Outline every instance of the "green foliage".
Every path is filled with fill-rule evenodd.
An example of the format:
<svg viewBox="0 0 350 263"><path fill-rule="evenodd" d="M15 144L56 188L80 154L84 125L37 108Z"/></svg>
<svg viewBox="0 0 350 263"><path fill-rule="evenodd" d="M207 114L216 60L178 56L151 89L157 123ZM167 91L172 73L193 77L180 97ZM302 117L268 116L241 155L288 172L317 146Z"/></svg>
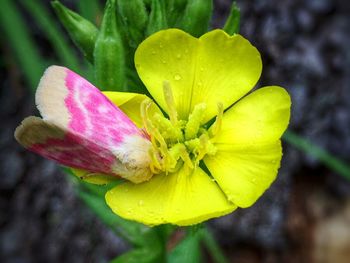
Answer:
<svg viewBox="0 0 350 263"><path fill-rule="evenodd" d="M201 259L201 254L200 245L201 235L202 229L198 229L198 227L196 226L192 226L194 227L190 227L188 232L186 236L171 252L168 256L168 263L176 263L180 262L193 263L198 263L202 262Z"/></svg>
<svg viewBox="0 0 350 263"><path fill-rule="evenodd" d="M99 24L99 21L101 14L102 16L100 2L99 0L89 0L87 5L86 2L87 1L79 1L77 2L78 6L79 13L80 13L82 17L84 17L88 20L95 24Z"/></svg>
<svg viewBox="0 0 350 263"><path fill-rule="evenodd" d="M233 2L231 6L229 17L227 19L223 29L230 35L231 35L235 34L239 32L240 22L240 10L236 3L237 2Z"/></svg>
<svg viewBox="0 0 350 263"><path fill-rule="evenodd" d="M69 45L65 40L65 37L59 29L57 24L50 16L48 12L41 3L37 0L28 1L22 0L21 2L36 22L36 23L43 31L49 40L55 52L64 65L75 71L79 72L80 70L79 62L76 55Z"/></svg>
<svg viewBox="0 0 350 263"><path fill-rule="evenodd" d="M88 61L93 62L93 54L96 40L98 34L98 30L95 25L86 19L82 17L78 14L70 10L63 5L58 1L53 1L52 5L55 11L63 26L64 26L72 40L81 51Z"/></svg>
<svg viewBox="0 0 350 263"><path fill-rule="evenodd" d="M164 3L160 0L152 0L151 10L148 23L146 30L146 36L148 36L160 30L167 28L167 23L165 13Z"/></svg>
<svg viewBox="0 0 350 263"><path fill-rule="evenodd" d="M148 15L145 4L142 0L134 0L132 1L118 0L118 9L119 13L128 32L130 40L133 40L132 46L136 47L144 38L144 31L146 27L148 19Z"/></svg>
<svg viewBox="0 0 350 263"><path fill-rule="evenodd" d="M102 90L125 91L125 61L124 48L120 32L117 25L116 12L116 4L115 0L107 0L106 6L100 30L95 43L94 54L94 59L95 79L98 87Z"/></svg>
<svg viewBox="0 0 350 263"><path fill-rule="evenodd" d="M40 55L38 49L31 36L26 26L26 25L12 0L2 0L1 4L0 13L0 18L1 28L4 32L8 41L19 64L22 69L30 87L33 92L36 90L36 86L46 66L46 63Z"/></svg>
<svg viewBox="0 0 350 263"><path fill-rule="evenodd" d="M166 14L169 27L174 27L183 15L187 2L187 0L170 0L166 1Z"/></svg>
<svg viewBox="0 0 350 263"><path fill-rule="evenodd" d="M177 27L191 34L196 37L200 36L208 31L212 15L213 7L213 0L188 0L182 19L178 22Z"/></svg>

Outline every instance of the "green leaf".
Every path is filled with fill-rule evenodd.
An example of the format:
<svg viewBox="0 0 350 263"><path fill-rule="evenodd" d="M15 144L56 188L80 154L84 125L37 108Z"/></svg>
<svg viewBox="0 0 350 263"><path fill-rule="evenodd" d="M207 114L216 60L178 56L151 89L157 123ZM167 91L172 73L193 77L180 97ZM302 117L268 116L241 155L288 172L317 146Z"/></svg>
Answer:
<svg viewBox="0 0 350 263"><path fill-rule="evenodd" d="M202 35L208 31L209 25L211 20L213 8L213 0L188 0L185 10L184 14L181 19L178 23L176 27L180 28L196 37L198 37Z"/></svg>
<svg viewBox="0 0 350 263"><path fill-rule="evenodd" d="M20 13L12 0L1 0L0 17L0 26L5 35L20 66L32 91L35 92L38 82L44 70L47 65L39 54L39 52L27 28L27 26L20 15Z"/></svg>
<svg viewBox="0 0 350 263"><path fill-rule="evenodd" d="M240 24L240 10L236 2L233 2L231 6L229 17L227 19L224 28L223 28L225 32L226 32L230 35L236 34L239 32Z"/></svg>
<svg viewBox="0 0 350 263"><path fill-rule="evenodd" d="M323 163L329 168L342 176L350 181L350 166L346 163L339 159L320 147L314 144L308 140L300 136L289 130L287 130L282 137L285 141L294 146L298 149L318 159Z"/></svg>
<svg viewBox="0 0 350 263"><path fill-rule="evenodd" d="M70 37L75 44L81 51L84 55L88 61L93 62L93 55L95 44L96 38L97 40L98 30L95 25L86 19L82 17L78 14L70 10L63 5L58 1L53 1L52 5L58 17L63 25L67 31Z"/></svg>
<svg viewBox="0 0 350 263"><path fill-rule="evenodd" d="M167 24L163 2L160 0L152 0L151 10L147 27L146 32L146 36L148 36L154 33L163 29L167 28Z"/></svg>
<svg viewBox="0 0 350 263"><path fill-rule="evenodd" d="M102 90L117 91L125 91L125 57L123 43L117 24L116 13L116 5L115 0L108 0L106 4L105 10L100 30L95 44L94 55L95 76L98 87Z"/></svg>
<svg viewBox="0 0 350 263"><path fill-rule="evenodd" d="M186 236L171 252L168 256L168 263L176 263L180 262L193 263L197 263L201 262L201 252L200 247L201 229L191 230ZM198 226L193 226L196 227Z"/></svg>
<svg viewBox="0 0 350 263"><path fill-rule="evenodd" d="M59 29L54 21L42 4L35 0L30 1L22 0L21 2L39 27L43 30L46 36L50 42L55 52L63 64L73 70L78 72L80 67L79 62L76 55L70 47L65 40L65 37Z"/></svg>

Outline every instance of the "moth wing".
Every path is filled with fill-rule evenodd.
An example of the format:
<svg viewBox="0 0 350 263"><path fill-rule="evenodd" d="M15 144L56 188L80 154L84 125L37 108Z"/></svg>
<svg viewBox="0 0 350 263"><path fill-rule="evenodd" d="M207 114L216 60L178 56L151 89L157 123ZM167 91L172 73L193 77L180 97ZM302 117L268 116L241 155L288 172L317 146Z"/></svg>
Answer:
<svg viewBox="0 0 350 263"><path fill-rule="evenodd" d="M36 94L36 104L43 118L31 117L26 118L16 130L15 137L25 147L47 158L52 159L64 165L93 172L120 176L136 183L147 180L152 176L149 170L149 161L148 150L151 144L146 137L127 116L93 85L75 73L66 68L57 66L51 66L46 71L40 81Z"/></svg>

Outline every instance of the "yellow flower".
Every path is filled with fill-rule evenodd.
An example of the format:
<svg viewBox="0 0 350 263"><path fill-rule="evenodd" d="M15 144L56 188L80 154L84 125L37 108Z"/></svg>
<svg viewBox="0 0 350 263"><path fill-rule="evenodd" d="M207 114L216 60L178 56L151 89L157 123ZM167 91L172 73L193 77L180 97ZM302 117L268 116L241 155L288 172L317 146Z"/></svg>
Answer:
<svg viewBox="0 0 350 263"><path fill-rule="evenodd" d="M229 36L223 30L215 30L205 34L197 39L180 30L168 29L156 33L142 42L136 51L135 62L139 76L156 102L169 117L165 118L153 103L145 101L145 95L126 93L106 92L105 94L125 112L139 127L143 127L151 137L153 146L150 152L152 161L151 168L155 175L148 181L138 184L125 182L106 193L106 201L113 211L122 217L149 225L169 223L179 225L190 225L230 213L238 207L249 207L257 200L276 178L282 154L280 139L289 122L291 101L287 92L282 87L272 86L261 88L244 97L254 86L260 77L262 66L259 51L240 35Z"/></svg>

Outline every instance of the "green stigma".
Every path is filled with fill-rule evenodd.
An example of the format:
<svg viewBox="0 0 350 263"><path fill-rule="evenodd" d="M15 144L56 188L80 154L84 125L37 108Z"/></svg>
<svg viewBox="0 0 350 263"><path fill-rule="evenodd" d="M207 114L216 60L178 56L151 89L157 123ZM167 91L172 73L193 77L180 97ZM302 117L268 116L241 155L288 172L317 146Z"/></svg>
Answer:
<svg viewBox="0 0 350 263"><path fill-rule="evenodd" d="M141 115L144 127L150 137L152 143L152 147L149 152L151 159L151 169L153 173L172 173L177 171L184 165L191 169L195 169L206 155L213 155L217 152L214 143L215 137L220 130L221 126L223 111L222 103L218 105L218 114L216 120L208 131L204 126L204 120L206 108L206 103L201 103L196 105L187 120L179 120L175 105L174 99L169 81L164 81L163 86L164 96L167 106L169 119L158 113L149 116L148 110L151 104L151 100L145 100L141 105Z"/></svg>

